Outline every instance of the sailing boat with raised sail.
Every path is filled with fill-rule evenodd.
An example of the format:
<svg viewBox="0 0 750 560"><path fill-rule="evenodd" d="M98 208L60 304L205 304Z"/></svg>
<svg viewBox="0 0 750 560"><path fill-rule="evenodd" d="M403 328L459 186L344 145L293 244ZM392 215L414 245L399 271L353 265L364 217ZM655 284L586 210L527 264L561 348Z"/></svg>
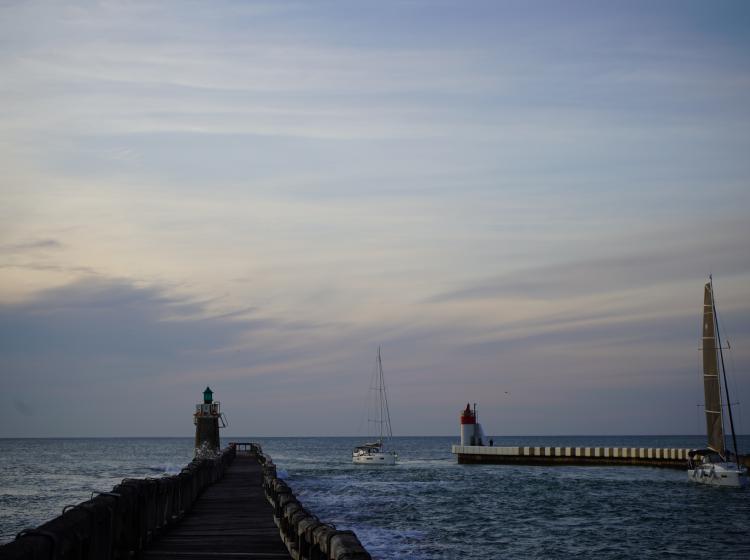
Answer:
<svg viewBox="0 0 750 560"><path fill-rule="evenodd" d="M352 454L353 463L360 464L395 465L398 456L396 451L387 448L392 437L392 433L388 403L384 380L380 346L378 349L376 367L369 390L374 397L374 418L368 418L368 425L376 424L377 428L377 440L366 443L355 448Z"/></svg>
<svg viewBox="0 0 750 560"><path fill-rule="evenodd" d="M708 441L706 449L691 450L689 454L688 471L689 480L708 485L742 487L748 484L747 469L738 464L738 451L727 382L713 290L712 277L705 285L702 336L702 349L705 407ZM723 377L724 393L731 432L734 452L730 452L726 447L724 425L722 383L720 372Z"/></svg>

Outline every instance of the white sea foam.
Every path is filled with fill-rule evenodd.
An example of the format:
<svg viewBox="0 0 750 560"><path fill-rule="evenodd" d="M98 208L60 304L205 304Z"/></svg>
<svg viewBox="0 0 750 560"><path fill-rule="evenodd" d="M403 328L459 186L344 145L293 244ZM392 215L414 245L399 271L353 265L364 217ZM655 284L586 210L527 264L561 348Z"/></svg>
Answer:
<svg viewBox="0 0 750 560"><path fill-rule="evenodd" d="M173 463L167 463L150 466L149 469L153 472L159 474L166 475L170 475L179 474L184 466L179 464Z"/></svg>
<svg viewBox="0 0 750 560"><path fill-rule="evenodd" d="M289 475L287 470L277 468L277 477L280 479L285 480L289 478Z"/></svg>

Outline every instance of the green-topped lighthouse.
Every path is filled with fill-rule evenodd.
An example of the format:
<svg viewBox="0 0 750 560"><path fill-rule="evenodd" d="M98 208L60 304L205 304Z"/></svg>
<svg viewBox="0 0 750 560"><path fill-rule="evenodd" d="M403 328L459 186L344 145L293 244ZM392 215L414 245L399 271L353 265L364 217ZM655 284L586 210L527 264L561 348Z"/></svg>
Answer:
<svg viewBox="0 0 750 560"><path fill-rule="evenodd" d="M213 391L207 386L203 394L203 402L196 404L196 411L194 415L194 423L196 428L195 435L195 451L196 455L214 454L219 452L220 448L220 443L219 428L227 425L223 414L220 410L220 402L213 400Z"/></svg>

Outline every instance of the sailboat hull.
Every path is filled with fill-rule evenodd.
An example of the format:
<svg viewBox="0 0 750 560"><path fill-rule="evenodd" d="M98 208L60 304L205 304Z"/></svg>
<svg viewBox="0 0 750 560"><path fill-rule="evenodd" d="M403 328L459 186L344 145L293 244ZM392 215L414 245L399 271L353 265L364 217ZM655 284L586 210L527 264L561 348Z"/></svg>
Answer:
<svg viewBox="0 0 750 560"><path fill-rule="evenodd" d="M709 465L699 465L694 468L687 471L689 481L712 486L739 487L746 487L748 483L747 469L739 468L733 463L713 463Z"/></svg>
<svg viewBox="0 0 750 560"><path fill-rule="evenodd" d="M354 464L383 465L395 465L396 463L397 456L395 452L381 452L365 453L359 454L355 452L352 459Z"/></svg>

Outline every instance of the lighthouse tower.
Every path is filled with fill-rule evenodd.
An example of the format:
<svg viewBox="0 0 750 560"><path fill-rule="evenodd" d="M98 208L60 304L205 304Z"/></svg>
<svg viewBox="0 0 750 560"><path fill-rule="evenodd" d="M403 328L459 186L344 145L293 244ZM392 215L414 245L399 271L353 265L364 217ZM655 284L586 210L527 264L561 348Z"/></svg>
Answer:
<svg viewBox="0 0 750 560"><path fill-rule="evenodd" d="M226 423L223 415L220 410L220 402L213 400L213 392L208 386L203 393L203 403L196 404L196 411L194 415L195 433L195 455L213 455L219 452L220 448L220 444L219 427L226 427Z"/></svg>
<svg viewBox="0 0 750 560"><path fill-rule="evenodd" d="M460 417L461 431L461 446L480 446L484 445L484 436L481 424L477 423L476 403L473 410L468 402L466 407L462 412Z"/></svg>

